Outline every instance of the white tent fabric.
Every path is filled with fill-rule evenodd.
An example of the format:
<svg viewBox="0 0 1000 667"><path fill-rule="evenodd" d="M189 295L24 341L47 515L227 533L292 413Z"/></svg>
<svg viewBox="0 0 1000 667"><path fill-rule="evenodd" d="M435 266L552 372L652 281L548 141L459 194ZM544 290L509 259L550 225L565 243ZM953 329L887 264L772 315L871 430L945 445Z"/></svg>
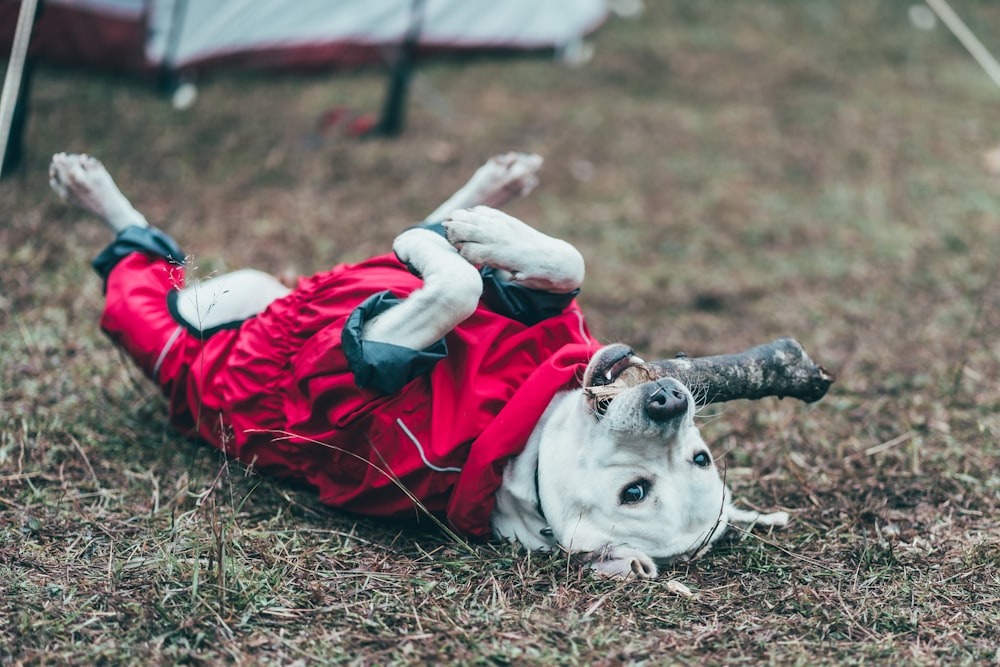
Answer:
<svg viewBox="0 0 1000 667"><path fill-rule="evenodd" d="M335 43L371 45L400 42L410 26L412 0L293 0L289 1L233 0L156 0L152 3L151 34L147 47L147 58L157 64L169 56L175 66L183 67L220 56L244 51ZM500 47L521 48L558 47L580 38L602 22L606 13L605 0L424 0L423 17L419 41L421 45L464 48ZM182 21L175 44L171 44L174 18L182 14ZM180 12L176 12L178 2L187 3Z"/></svg>
<svg viewBox="0 0 1000 667"><path fill-rule="evenodd" d="M410 25L415 0L45 0L45 10L35 26L34 53L43 57L49 54L61 62L71 61L77 52L80 64L100 64L128 68L153 68L163 64L179 69L244 60L254 64L291 65L352 65L372 58L378 47L401 42ZM517 49L560 48L575 42L601 24L607 16L606 0L417 0L423 9L418 46L435 49L471 49L494 48ZM18 5L19 0L0 0L0 49ZM108 44L108 62L101 62L102 39ZM134 53L122 53L125 48L133 48Z"/></svg>

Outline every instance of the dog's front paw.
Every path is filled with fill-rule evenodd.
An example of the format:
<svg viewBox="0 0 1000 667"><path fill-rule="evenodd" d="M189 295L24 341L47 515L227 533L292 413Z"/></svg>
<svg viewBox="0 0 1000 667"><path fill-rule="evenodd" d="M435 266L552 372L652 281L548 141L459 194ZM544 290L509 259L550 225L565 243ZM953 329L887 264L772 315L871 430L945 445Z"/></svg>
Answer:
<svg viewBox="0 0 1000 667"><path fill-rule="evenodd" d="M539 232L523 222L503 212L484 206L479 206L471 209L457 210L444 224L448 239L465 259L473 264L493 267L507 273L506 279L530 288L557 293L568 293L579 287L584 277L584 264L582 256L572 245Z"/></svg>
<svg viewBox="0 0 1000 667"><path fill-rule="evenodd" d="M655 578L658 573L657 567L651 558L645 554L634 549L622 548L609 548L592 562L590 568L603 577L627 579L648 579Z"/></svg>
<svg viewBox="0 0 1000 667"><path fill-rule="evenodd" d="M455 253L455 249L444 239L438 234L427 229L416 227L407 230L398 235L393 243L393 250L399 260L407 266L411 273L419 277L423 277L440 262L442 257L447 258Z"/></svg>
<svg viewBox="0 0 1000 667"><path fill-rule="evenodd" d="M498 210L485 206L478 206L474 208L456 211L450 218L443 223L447 233L448 241L471 263L505 269L514 270L519 258L531 249L529 238L543 236L521 221Z"/></svg>

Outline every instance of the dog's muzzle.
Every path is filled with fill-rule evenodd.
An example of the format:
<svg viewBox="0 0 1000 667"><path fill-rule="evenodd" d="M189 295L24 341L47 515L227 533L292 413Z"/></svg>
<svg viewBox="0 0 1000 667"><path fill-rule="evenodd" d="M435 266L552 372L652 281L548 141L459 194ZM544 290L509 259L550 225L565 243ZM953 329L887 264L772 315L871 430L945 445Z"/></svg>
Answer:
<svg viewBox="0 0 1000 667"><path fill-rule="evenodd" d="M636 356L630 347L619 343L601 348L591 361L584 376L583 387L584 395L591 410L598 418L603 417L614 397L626 389L648 383L654 385L651 390L657 395L650 395L649 417L655 421L669 418L664 415L673 409L676 401L672 387L660 387L674 381L667 379L658 380L640 358ZM663 416L656 418L655 413Z"/></svg>
<svg viewBox="0 0 1000 667"><path fill-rule="evenodd" d="M647 384L645 402L642 408L649 419L655 423L662 423L687 414L690 400L688 393L680 382L672 378L657 378L652 370L625 345L615 344L601 349L591 362L584 379L584 393L591 410L599 419L603 417L615 396L626 389Z"/></svg>
<svg viewBox="0 0 1000 667"><path fill-rule="evenodd" d="M614 383L629 366L634 365L636 358L632 349L622 344L611 344L599 350L592 360L587 370L584 380L584 384L586 388L605 386Z"/></svg>

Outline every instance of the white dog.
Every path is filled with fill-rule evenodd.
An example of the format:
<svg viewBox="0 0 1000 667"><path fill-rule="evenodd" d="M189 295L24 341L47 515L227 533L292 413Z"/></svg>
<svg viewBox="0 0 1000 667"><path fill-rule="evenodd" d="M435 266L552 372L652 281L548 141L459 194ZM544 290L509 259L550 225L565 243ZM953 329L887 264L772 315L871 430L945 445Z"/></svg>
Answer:
<svg viewBox="0 0 1000 667"><path fill-rule="evenodd" d="M173 424L265 472L314 485L325 503L372 515L413 514L417 505L442 516L464 535L516 540L528 548L588 554L593 567L604 575L653 577L657 561L697 555L734 524L785 525L787 513L762 514L736 509L694 421L696 404L689 389L671 378L638 384L600 401L587 389L612 383L630 366L644 363L623 345L599 346L590 335L574 298L584 277L584 260L575 248L493 208L534 188L541 157L513 153L493 158L425 222L398 235L391 254L301 280L293 290L263 272L244 270L191 285L184 284L184 257L171 238L151 227L126 199L97 159L60 153L53 158L49 179L57 194L101 217L116 233L115 241L94 261L108 294L101 326L167 394Z"/></svg>

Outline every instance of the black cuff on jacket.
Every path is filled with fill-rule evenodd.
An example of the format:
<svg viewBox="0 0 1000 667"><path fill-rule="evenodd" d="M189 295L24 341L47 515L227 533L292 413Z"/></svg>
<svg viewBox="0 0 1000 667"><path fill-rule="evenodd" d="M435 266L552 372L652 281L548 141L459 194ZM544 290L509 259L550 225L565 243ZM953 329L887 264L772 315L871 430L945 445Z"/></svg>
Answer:
<svg viewBox="0 0 1000 667"><path fill-rule="evenodd" d="M443 338L422 351L386 343L362 340L362 330L365 322L404 301L387 291L370 296L352 312L343 328L341 340L348 365L354 375L356 385L363 389L371 387L385 394L395 393L414 379L430 371L436 363L447 356L447 346Z"/></svg>
<svg viewBox="0 0 1000 667"><path fill-rule="evenodd" d="M141 252L161 257L178 265L183 265L185 256L174 240L168 235L154 227L146 227L130 226L118 233L113 242L102 251L92 262L92 266L105 281L112 270L122 259L135 252Z"/></svg>
<svg viewBox="0 0 1000 667"><path fill-rule="evenodd" d="M563 294L557 294L525 287L502 279L497 275L498 269L485 266L480 269L484 284L483 301L495 312L530 326L561 313L579 293L579 289ZM447 239L447 234L442 221L431 222L425 221L407 229L426 229ZM408 263L404 262L410 272L419 277L423 277Z"/></svg>
<svg viewBox="0 0 1000 667"><path fill-rule="evenodd" d="M447 233L442 220L437 221L424 221L406 228L404 231L408 231L410 229L426 229L435 233L447 239Z"/></svg>
<svg viewBox="0 0 1000 667"><path fill-rule="evenodd" d="M480 270L483 277L483 301L495 312L530 326L561 313L579 293L579 288L563 295L530 288L504 280L497 275L498 270L491 267L484 267Z"/></svg>

